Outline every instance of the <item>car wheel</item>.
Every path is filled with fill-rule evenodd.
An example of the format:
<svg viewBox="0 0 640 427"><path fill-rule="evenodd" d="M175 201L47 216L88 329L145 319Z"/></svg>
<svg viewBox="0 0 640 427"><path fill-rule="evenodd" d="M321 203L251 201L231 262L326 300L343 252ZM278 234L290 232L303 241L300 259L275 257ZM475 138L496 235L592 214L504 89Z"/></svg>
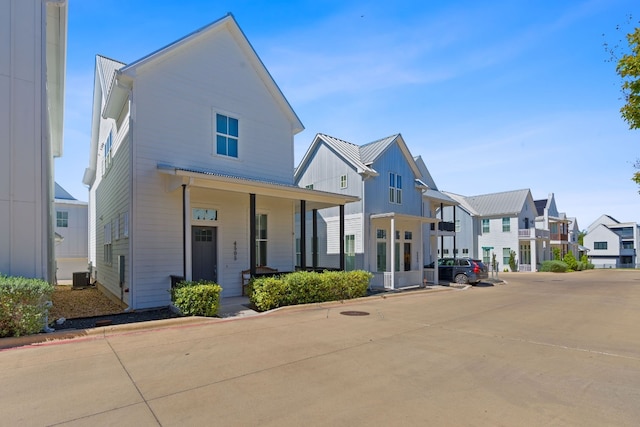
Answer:
<svg viewBox="0 0 640 427"><path fill-rule="evenodd" d="M455 277L455 283L460 284L468 284L468 277L464 274L457 274Z"/></svg>

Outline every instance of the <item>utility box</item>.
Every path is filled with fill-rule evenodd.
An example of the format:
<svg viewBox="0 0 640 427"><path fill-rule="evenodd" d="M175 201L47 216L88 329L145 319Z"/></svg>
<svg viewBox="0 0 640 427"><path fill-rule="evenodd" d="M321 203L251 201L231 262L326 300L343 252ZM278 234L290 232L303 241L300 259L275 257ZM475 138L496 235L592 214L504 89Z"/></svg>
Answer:
<svg viewBox="0 0 640 427"><path fill-rule="evenodd" d="M74 272L72 278L72 284L73 288L84 288L88 286L89 286L90 282L89 277L89 273L88 271L86 272Z"/></svg>

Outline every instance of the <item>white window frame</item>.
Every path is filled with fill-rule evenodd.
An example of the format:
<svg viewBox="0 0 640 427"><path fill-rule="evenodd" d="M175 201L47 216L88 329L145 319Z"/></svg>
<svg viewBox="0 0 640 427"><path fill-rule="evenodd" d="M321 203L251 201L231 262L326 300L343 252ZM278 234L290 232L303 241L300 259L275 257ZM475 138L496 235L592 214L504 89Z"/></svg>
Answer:
<svg viewBox="0 0 640 427"><path fill-rule="evenodd" d="M56 226L62 228L68 228L69 216L68 218L69 211L59 210L57 211L56 212Z"/></svg>
<svg viewBox="0 0 640 427"><path fill-rule="evenodd" d="M511 226L510 228L511 222L511 218L507 217L503 217L502 220L502 231L505 232L510 232L511 230Z"/></svg>
<svg viewBox="0 0 640 427"><path fill-rule="evenodd" d="M346 174L340 176L340 189L346 189L347 187L347 176Z"/></svg>
<svg viewBox="0 0 640 427"><path fill-rule="evenodd" d="M389 172L389 203L401 205L402 203L402 176L393 172Z"/></svg>
<svg viewBox="0 0 640 427"><path fill-rule="evenodd" d="M268 213L256 213L256 246L254 249L256 252L256 267L268 265ZM264 237L261 237L259 232L260 230L260 217L265 217ZM261 264L261 256L262 252L259 250L260 246L264 241L264 264Z"/></svg>
<svg viewBox="0 0 640 427"><path fill-rule="evenodd" d="M109 133L104 143L103 152L103 176L110 169L112 162L113 135L113 131L109 131Z"/></svg>
<svg viewBox="0 0 640 427"><path fill-rule="evenodd" d="M214 137L214 144L213 151L215 155L238 160L240 152L240 141L239 134L240 122L239 118L224 112L214 111L213 115ZM226 120L226 129L224 132L218 129L218 116ZM230 140L235 140L236 146L236 151L235 155L229 155L229 144ZM230 133L229 124L233 119L237 124L237 135ZM219 138L224 138L225 144L225 151L221 153L218 149L218 142Z"/></svg>
<svg viewBox="0 0 640 427"><path fill-rule="evenodd" d="M481 224L482 229L482 233L489 233L490 231L490 220L488 219L482 219ZM486 228L485 230L485 226L486 224Z"/></svg>

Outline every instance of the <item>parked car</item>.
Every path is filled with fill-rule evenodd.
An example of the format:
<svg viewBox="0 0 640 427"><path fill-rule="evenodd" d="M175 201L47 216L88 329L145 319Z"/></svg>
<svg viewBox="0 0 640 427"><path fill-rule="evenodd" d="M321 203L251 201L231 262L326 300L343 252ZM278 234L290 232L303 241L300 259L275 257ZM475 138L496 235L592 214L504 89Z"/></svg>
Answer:
<svg viewBox="0 0 640 427"><path fill-rule="evenodd" d="M480 260L476 260L469 258L444 258L438 260L438 270L439 280L448 280L451 282L462 284L475 284L483 280L488 278L488 267ZM434 268L434 263L431 263L427 268Z"/></svg>

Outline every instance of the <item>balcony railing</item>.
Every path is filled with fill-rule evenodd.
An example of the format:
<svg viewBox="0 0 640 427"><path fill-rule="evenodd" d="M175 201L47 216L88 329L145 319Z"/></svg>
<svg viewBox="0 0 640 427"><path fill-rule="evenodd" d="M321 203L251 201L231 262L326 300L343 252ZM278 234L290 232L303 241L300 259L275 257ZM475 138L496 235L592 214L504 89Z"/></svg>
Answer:
<svg viewBox="0 0 640 427"><path fill-rule="evenodd" d="M550 239L554 241L568 241L568 234L560 233L551 233L550 235Z"/></svg>
<svg viewBox="0 0 640 427"><path fill-rule="evenodd" d="M453 222L444 222L444 221L438 223L438 230L440 231L455 232L455 223ZM435 225L433 222L431 225L431 230L435 232Z"/></svg>
<svg viewBox="0 0 640 427"><path fill-rule="evenodd" d="M549 231L540 229L532 228L527 229L518 229L518 235L519 239L549 239L550 235Z"/></svg>

